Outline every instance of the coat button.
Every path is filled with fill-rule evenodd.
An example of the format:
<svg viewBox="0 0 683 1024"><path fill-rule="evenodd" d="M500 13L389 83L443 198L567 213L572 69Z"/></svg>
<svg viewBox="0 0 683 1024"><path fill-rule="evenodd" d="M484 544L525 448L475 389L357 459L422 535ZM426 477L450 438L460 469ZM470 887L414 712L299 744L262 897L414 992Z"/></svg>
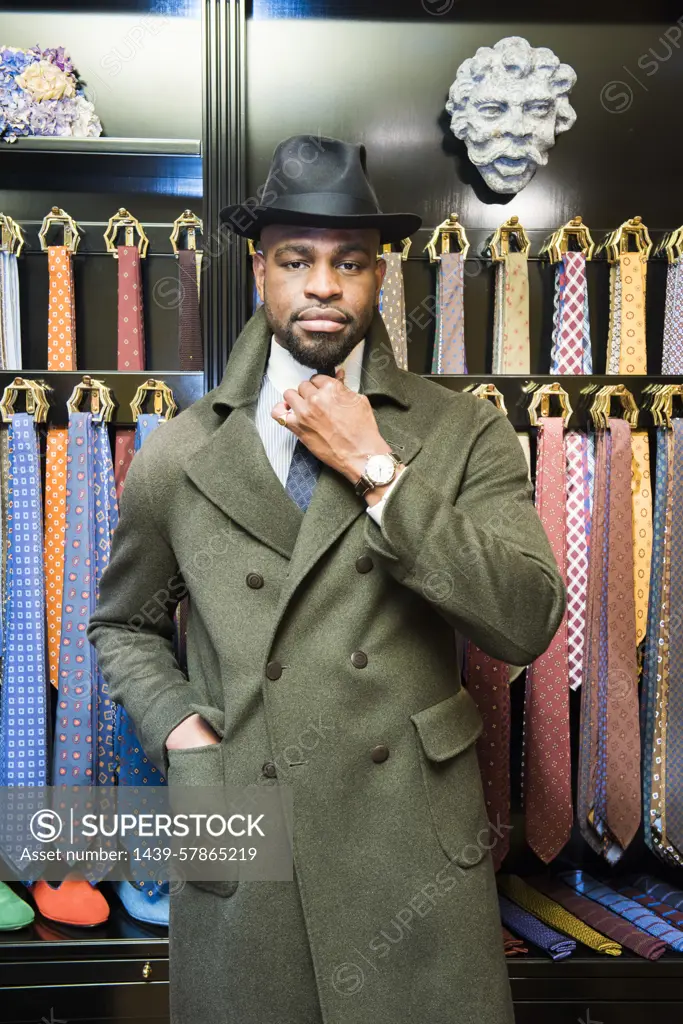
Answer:
<svg viewBox="0 0 683 1024"><path fill-rule="evenodd" d="M275 778L277 774L276 765L271 762L266 762L262 768L263 775L269 778Z"/></svg>
<svg viewBox="0 0 683 1024"><path fill-rule="evenodd" d="M374 564L372 558L368 555L361 555L356 559L355 566L359 573L367 573L372 569Z"/></svg>
<svg viewBox="0 0 683 1024"><path fill-rule="evenodd" d="M282 671L282 664L278 661L270 661L266 667L266 677L273 680L280 678Z"/></svg>
<svg viewBox="0 0 683 1024"><path fill-rule="evenodd" d="M367 666L368 662L368 658L364 651L354 651L351 656L351 660L354 667L361 669Z"/></svg>
<svg viewBox="0 0 683 1024"><path fill-rule="evenodd" d="M246 582L249 587L253 589L258 589L262 587L264 583L264 578L260 573L256 572L247 573Z"/></svg>
<svg viewBox="0 0 683 1024"><path fill-rule="evenodd" d="M372 749L371 753L371 757L374 762L380 763L386 760L389 756L389 749L385 744L381 744Z"/></svg>

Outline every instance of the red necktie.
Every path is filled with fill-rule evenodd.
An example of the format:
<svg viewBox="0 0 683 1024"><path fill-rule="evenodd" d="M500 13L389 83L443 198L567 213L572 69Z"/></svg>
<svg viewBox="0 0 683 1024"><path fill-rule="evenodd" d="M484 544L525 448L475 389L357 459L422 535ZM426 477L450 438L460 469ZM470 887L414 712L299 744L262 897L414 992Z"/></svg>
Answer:
<svg viewBox="0 0 683 1024"><path fill-rule="evenodd" d="M118 327L117 370L122 371L137 371L145 369L144 325L142 311L141 257L137 246L118 245L117 249L118 255ZM114 464L117 498L120 502L124 479L134 453L134 430L124 428L116 430Z"/></svg>
<svg viewBox="0 0 683 1024"><path fill-rule="evenodd" d="M484 722L484 728L477 742L477 754L489 821L493 829L493 838L489 844L492 854L494 870L498 871L509 850L509 830L499 828L510 824L510 716L509 665L487 655L470 642L467 651L467 689L475 701Z"/></svg>
<svg viewBox="0 0 683 1024"><path fill-rule="evenodd" d="M572 807L570 765L569 684L567 632L567 610L547 651L527 669L524 722L524 799L527 843L546 864L557 855L569 839L572 822ZM564 447L564 425L561 417L540 417L536 485L536 505L562 577L566 579L566 465Z"/></svg>

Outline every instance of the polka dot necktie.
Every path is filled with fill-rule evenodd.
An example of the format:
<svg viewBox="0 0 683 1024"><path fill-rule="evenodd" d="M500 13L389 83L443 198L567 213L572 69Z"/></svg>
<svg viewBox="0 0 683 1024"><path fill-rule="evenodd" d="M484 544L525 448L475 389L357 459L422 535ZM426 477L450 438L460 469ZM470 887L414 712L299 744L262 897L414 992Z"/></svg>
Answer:
<svg viewBox="0 0 683 1024"><path fill-rule="evenodd" d="M647 261L637 252L619 253L618 262L610 267L610 290L611 298L607 361L607 374L647 374L647 366L645 322Z"/></svg>

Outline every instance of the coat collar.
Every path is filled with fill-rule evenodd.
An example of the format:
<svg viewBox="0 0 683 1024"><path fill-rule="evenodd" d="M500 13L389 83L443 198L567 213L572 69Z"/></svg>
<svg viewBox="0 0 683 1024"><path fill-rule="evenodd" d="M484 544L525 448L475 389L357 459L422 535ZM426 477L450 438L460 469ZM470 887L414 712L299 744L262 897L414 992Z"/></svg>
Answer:
<svg viewBox="0 0 683 1024"><path fill-rule="evenodd" d="M288 580L299 582L321 556L366 508L366 503L355 494L349 482L327 466L323 466L313 497L305 515L285 492L268 459L255 422L256 406L268 356L271 335L262 306L244 327L232 351L222 382L214 391L211 403L216 414L225 417L206 442L186 460L184 469L199 489L233 521L254 537L292 561ZM377 309L366 337L359 391L370 398L382 436L393 445L400 446L401 461L408 463L421 448L421 441L407 431L402 418L410 403L381 315Z"/></svg>

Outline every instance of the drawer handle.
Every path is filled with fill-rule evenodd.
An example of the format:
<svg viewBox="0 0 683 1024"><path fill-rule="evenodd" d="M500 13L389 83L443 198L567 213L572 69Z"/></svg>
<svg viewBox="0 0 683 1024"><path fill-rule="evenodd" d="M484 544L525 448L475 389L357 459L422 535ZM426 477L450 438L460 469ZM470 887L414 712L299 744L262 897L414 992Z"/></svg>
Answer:
<svg viewBox="0 0 683 1024"><path fill-rule="evenodd" d="M143 979L147 981L151 978L152 974L152 966L148 960L144 965L142 969L142 975Z"/></svg>

